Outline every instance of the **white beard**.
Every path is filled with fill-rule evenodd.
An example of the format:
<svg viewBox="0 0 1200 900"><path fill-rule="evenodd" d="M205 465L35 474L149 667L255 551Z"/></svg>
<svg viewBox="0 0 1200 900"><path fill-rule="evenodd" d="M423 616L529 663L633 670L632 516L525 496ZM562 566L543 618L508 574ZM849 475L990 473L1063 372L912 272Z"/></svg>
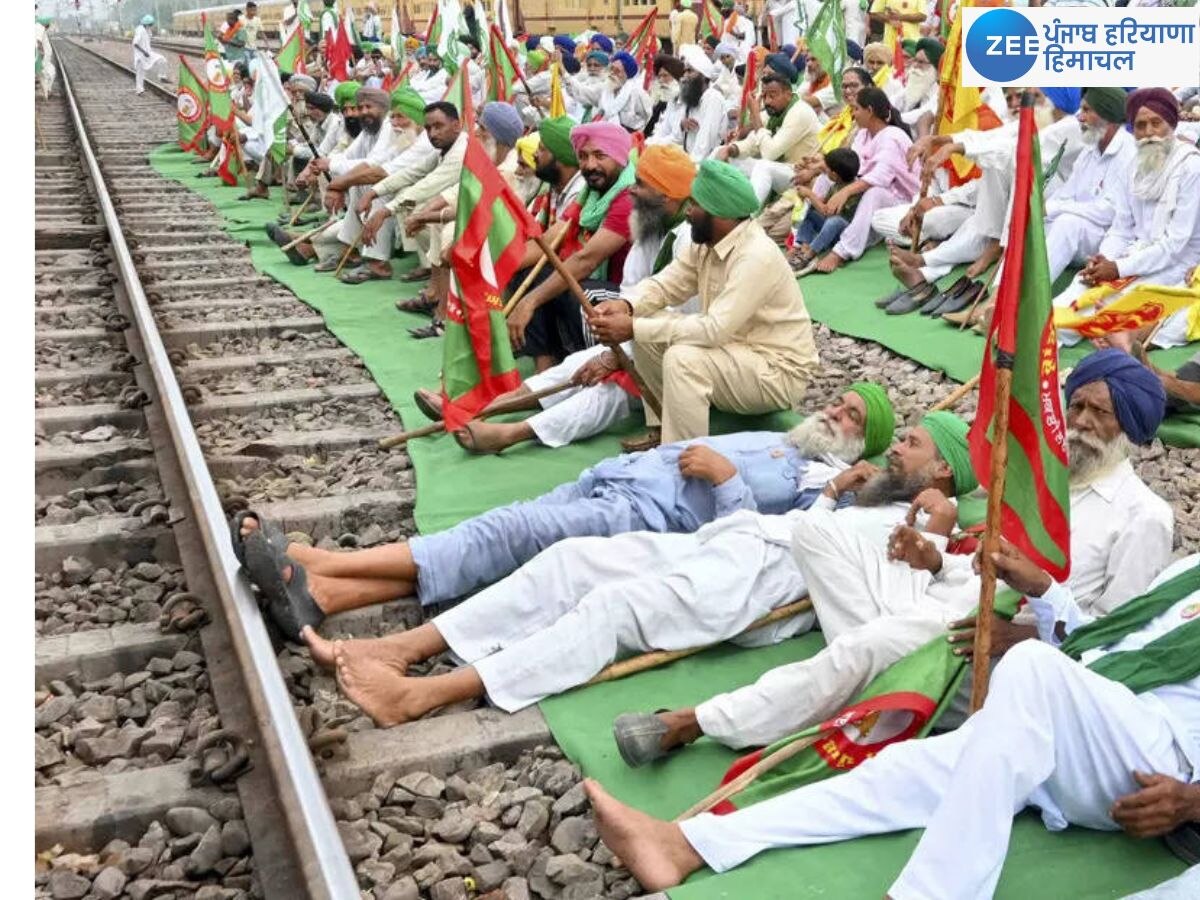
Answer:
<svg viewBox="0 0 1200 900"><path fill-rule="evenodd" d="M1093 435L1084 433L1068 428L1069 485L1072 489L1084 487L1107 474L1118 465L1130 457L1132 450L1132 444L1124 433L1120 433L1110 442L1106 443Z"/></svg>
<svg viewBox="0 0 1200 900"><path fill-rule="evenodd" d="M1173 136L1168 138L1149 137L1138 141L1136 164L1132 187L1133 194L1140 199L1153 201L1160 199L1165 189L1168 173L1168 162L1178 143Z"/></svg>
<svg viewBox="0 0 1200 900"><path fill-rule="evenodd" d="M865 444L865 438L850 438L835 430L823 412L819 412L807 418L788 432L786 440L808 459L818 458L824 455L830 455L848 464L852 463L861 458Z"/></svg>
<svg viewBox="0 0 1200 900"><path fill-rule="evenodd" d="M1053 106L1048 102L1041 102L1034 106L1034 113L1035 123L1039 131L1044 130L1054 123Z"/></svg>
<svg viewBox="0 0 1200 900"><path fill-rule="evenodd" d="M653 105L662 102L669 102L674 100L679 96L680 86L677 81L668 85L664 85L656 80L651 89L651 100Z"/></svg>
<svg viewBox="0 0 1200 900"><path fill-rule="evenodd" d="M904 101L907 109L912 109L920 105L928 94L937 77L936 70L915 70L908 75L904 93Z"/></svg>
<svg viewBox="0 0 1200 900"><path fill-rule="evenodd" d="M1092 148L1098 147L1102 137L1103 132L1098 128L1093 126L1085 126L1081 128L1080 135L1081 141L1085 147Z"/></svg>

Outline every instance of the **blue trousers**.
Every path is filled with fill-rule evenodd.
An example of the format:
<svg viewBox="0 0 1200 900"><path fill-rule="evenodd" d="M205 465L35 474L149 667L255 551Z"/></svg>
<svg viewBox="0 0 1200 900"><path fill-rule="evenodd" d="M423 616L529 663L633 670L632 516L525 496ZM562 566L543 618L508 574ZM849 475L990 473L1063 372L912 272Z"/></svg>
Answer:
<svg viewBox="0 0 1200 900"><path fill-rule="evenodd" d="M549 546L566 538L584 536L608 536L650 528L634 504L626 497L613 493L594 496L577 481L560 486L535 500L515 503L488 511L443 532L411 539L409 544L418 572L417 592L422 605L430 605L463 596L511 573Z"/></svg>
<svg viewBox="0 0 1200 900"><path fill-rule="evenodd" d="M849 223L846 219L839 215L824 217L811 206L797 227L795 238L795 246L806 243L815 254L823 254L834 246Z"/></svg>

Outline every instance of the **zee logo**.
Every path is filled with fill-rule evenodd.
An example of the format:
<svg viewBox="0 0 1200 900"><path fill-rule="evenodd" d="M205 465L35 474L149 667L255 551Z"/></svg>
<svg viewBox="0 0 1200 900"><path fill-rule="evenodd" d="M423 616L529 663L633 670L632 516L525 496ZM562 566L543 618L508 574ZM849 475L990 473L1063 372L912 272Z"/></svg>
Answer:
<svg viewBox="0 0 1200 900"><path fill-rule="evenodd" d="M1024 15L1011 9L992 9L974 21L966 37L964 44L969 61L979 75L990 82L1009 83L1019 80L1034 66L1040 48L1035 27Z"/></svg>

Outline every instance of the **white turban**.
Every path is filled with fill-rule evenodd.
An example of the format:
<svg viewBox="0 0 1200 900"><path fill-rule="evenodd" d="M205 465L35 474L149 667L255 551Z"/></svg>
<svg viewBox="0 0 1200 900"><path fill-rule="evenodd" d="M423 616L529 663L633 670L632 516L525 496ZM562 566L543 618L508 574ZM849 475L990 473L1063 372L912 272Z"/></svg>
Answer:
<svg viewBox="0 0 1200 900"><path fill-rule="evenodd" d="M680 56L687 67L693 69L708 80L713 80L717 75L715 65L697 44L686 44L680 50Z"/></svg>

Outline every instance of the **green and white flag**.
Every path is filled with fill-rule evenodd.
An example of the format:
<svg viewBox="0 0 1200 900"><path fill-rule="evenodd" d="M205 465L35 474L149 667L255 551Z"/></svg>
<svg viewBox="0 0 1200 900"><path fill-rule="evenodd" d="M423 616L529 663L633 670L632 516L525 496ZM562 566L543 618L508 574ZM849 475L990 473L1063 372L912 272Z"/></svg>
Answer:
<svg viewBox="0 0 1200 900"><path fill-rule="evenodd" d="M449 74L453 75L458 70L462 59L467 53L467 47L458 39L470 34L459 0L438 0L438 20L440 27L435 51Z"/></svg>
<svg viewBox="0 0 1200 900"><path fill-rule="evenodd" d="M805 36L809 53L819 60L831 80L837 101L842 102L842 73L847 64L846 39L844 16L840 0L824 0L820 9L807 30Z"/></svg>

